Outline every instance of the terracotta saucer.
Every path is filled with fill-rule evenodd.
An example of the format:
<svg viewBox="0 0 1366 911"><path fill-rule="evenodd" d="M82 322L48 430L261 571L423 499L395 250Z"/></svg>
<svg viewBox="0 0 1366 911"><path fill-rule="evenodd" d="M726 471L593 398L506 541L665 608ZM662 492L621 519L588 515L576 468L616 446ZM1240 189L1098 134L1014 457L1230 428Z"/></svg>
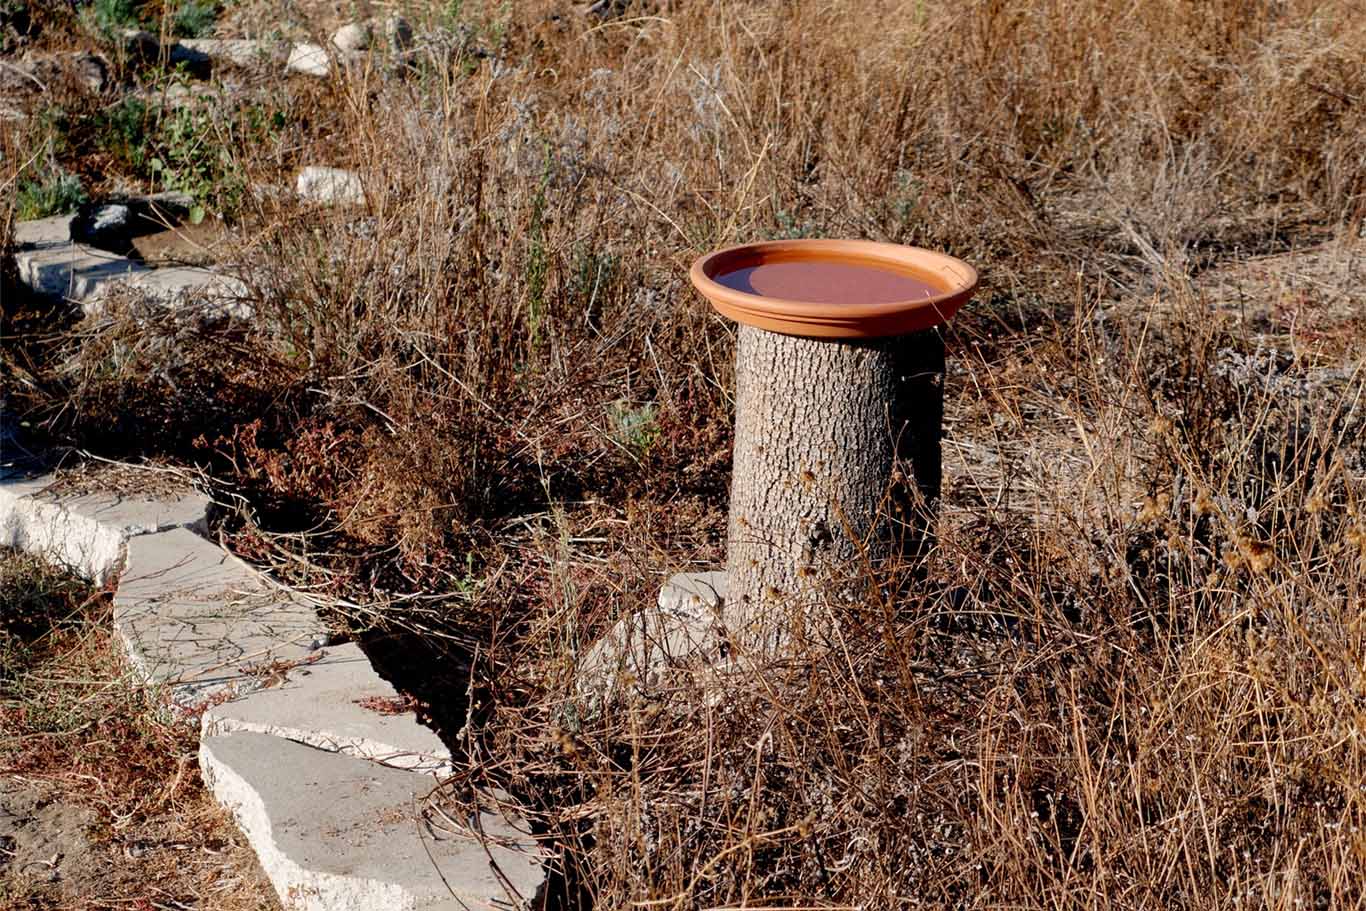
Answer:
<svg viewBox="0 0 1366 911"><path fill-rule="evenodd" d="M872 338L907 334L947 322L972 295L979 281L976 269L957 259L931 250L869 241L813 239L775 241L738 246L704 255L690 267L691 282L719 313L746 325L790 335L825 338Z"/></svg>

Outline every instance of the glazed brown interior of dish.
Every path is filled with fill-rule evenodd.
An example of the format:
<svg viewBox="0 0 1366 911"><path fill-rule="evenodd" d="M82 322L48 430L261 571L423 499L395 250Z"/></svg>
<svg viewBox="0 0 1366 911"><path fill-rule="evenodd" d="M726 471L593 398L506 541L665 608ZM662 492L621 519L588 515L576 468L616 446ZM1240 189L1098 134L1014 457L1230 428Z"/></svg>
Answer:
<svg viewBox="0 0 1366 911"><path fill-rule="evenodd" d="M757 256L751 255L717 263L715 271L709 277L724 287L762 297L817 304L884 304L919 301L943 294L950 289L920 273L871 258L860 259L801 256Z"/></svg>

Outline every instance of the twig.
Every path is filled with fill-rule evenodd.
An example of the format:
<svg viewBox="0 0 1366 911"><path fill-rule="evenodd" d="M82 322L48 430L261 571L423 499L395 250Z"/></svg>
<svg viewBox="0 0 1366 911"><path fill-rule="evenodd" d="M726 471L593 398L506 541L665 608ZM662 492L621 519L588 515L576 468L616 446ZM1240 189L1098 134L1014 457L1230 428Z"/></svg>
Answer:
<svg viewBox="0 0 1366 911"><path fill-rule="evenodd" d="M48 86L40 80L32 73L8 62L0 60L0 66L10 70L34 82L42 92L48 92Z"/></svg>

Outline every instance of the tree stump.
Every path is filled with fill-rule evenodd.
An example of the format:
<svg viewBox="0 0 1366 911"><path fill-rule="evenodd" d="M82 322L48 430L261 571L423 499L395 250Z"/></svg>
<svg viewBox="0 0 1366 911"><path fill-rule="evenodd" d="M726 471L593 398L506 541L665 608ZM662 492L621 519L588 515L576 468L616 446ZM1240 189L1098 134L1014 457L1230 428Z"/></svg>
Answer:
<svg viewBox="0 0 1366 911"><path fill-rule="evenodd" d="M937 328L897 337L862 340L806 338L740 325L736 359L736 423L727 551L727 597L723 615L732 635L749 644L763 646L788 632L793 615L829 588L828 569L853 565L875 570L889 560L918 553L926 543L929 511L940 494L944 348Z"/></svg>

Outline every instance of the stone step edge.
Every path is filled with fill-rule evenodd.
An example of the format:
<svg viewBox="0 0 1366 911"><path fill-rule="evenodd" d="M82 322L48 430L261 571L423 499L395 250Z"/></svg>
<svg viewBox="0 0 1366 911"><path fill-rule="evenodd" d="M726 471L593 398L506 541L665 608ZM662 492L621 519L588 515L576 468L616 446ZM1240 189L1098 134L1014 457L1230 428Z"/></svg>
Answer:
<svg viewBox="0 0 1366 911"><path fill-rule="evenodd" d="M204 712L201 727L201 738L231 735L237 733L255 733L268 735L319 750L375 763L386 767L428 775L438 779L453 774L454 768L449 757L434 753L421 753L405 749L370 738L332 736L321 732L297 727L248 722L215 714L214 706Z"/></svg>
<svg viewBox="0 0 1366 911"><path fill-rule="evenodd" d="M127 540L182 528L201 534L206 528L210 499L197 492L172 500L133 501L116 495L97 493L64 497L50 493L51 476L22 480L0 481L0 544L38 555L104 585L136 571L127 561ZM331 741L324 733L295 729L286 738L325 750L334 742L336 751L399 767L407 767L401 762L386 761L386 757L401 757L404 751L386 743L361 736L339 742ZM432 774L450 773L449 755L413 757L412 765ZM202 716L201 724L218 725L223 730L251 728L214 714L212 705ZM136 668L139 658L135 647L121 631L116 630L122 646ZM226 558L256 574L257 570L226 551ZM261 732L281 736L281 732L260 727ZM171 518L158 520L158 511Z"/></svg>
<svg viewBox="0 0 1366 911"><path fill-rule="evenodd" d="M460 834L432 831L423 836L417 816L419 796L432 790L432 779L420 773L390 768L370 773L362 760L328 752L315 763L308 760L309 747L256 733L204 736L198 757L208 791L235 817L288 911L458 911L502 911L543 907L547 882L547 852L529 832L501 812L479 809L480 824ZM335 831L330 846L300 852L299 833L316 811L317 824ZM275 770L303 763L308 768L296 778L327 803L312 807L299 791L282 788ZM348 833L353 823L372 820L381 834L368 839ZM494 806L508 798L499 792L492 792ZM396 817L396 796L404 810ZM339 855L337 845L350 846ZM350 869L337 870L338 861Z"/></svg>
<svg viewBox="0 0 1366 911"><path fill-rule="evenodd" d="M71 227L75 216L66 215L16 223L14 230L14 261L20 281L36 295L52 300L66 300L78 305L86 316L99 316L112 294L128 293L164 309L178 310L185 302L198 296L204 316L228 316L246 320L254 314L246 284L233 275L208 268L175 265L149 266L130 257L107 251L71 238Z"/></svg>
<svg viewBox="0 0 1366 911"><path fill-rule="evenodd" d="M0 544L37 554L102 585L122 575L126 559L126 543L129 538L183 528L202 533L207 525L209 498L197 492L173 500L142 500L143 509L127 505L119 495L94 493L64 498L49 492L52 485L50 476L33 479L0 481Z"/></svg>
<svg viewBox="0 0 1366 911"><path fill-rule="evenodd" d="M173 501L142 500L130 503L115 495L88 494L64 498L52 494L50 477L22 481L0 481L0 542L45 555L104 583L116 583L124 574L137 571L127 560L129 538L183 529L201 532L207 522L208 498L196 493ZM224 764L215 762L209 742L218 735L211 730L217 722L231 729L232 719L211 719L207 710L203 716L198 766L219 803L229 806L221 791L233 793L233 813L288 909L341 908L369 911L418 908L417 900L399 885L305 869L278 850L270 836L270 816L261 801L242 798L253 790ZM385 744L362 744L360 751L330 750L327 739L296 730L297 738L271 730L249 731L245 726L237 733L266 736L427 778L442 767L413 769L389 765L366 753L384 753ZM309 896L328 895L342 902L320 906ZM225 552L226 557L255 572L245 561ZM170 519L158 519L159 510L165 510ZM443 771L450 771L448 758Z"/></svg>
<svg viewBox="0 0 1366 911"><path fill-rule="evenodd" d="M238 732L269 734L303 745L406 771L418 771L442 778L454 771L450 752L433 731L421 724L392 685L379 676L358 643L325 646L312 654L317 660L286 673L286 679L279 686L261 689L233 700L207 707L202 714L201 737L215 736Z"/></svg>
<svg viewBox="0 0 1366 911"><path fill-rule="evenodd" d="M206 530L210 499L197 491L173 500L131 500L117 495L97 492L64 497L50 492L53 485L51 475L22 480L0 481L0 544L34 553L104 585L137 574L137 567L129 562L129 539L185 529L200 535ZM295 726L281 728L247 723L231 718L222 706L248 696L251 692L208 687L221 695L197 706L202 735L235 730L251 730L399 768L414 768L436 775L451 772L450 754L411 755L397 746L364 736L334 738L321 731L311 731ZM150 684L156 679L144 666L136 643L116 624L115 632L130 662ZM226 550L224 558L258 577L259 571ZM183 708L176 696L180 683L162 681L172 690L172 707ZM204 687L193 683L184 685L196 693ZM371 666L367 669L376 682L382 682Z"/></svg>
<svg viewBox="0 0 1366 911"><path fill-rule="evenodd" d="M252 786L228 764L216 760L211 737L202 737L198 753L198 763L205 785L218 804L229 811L238 827L243 833L272 885L280 895L281 903L287 909L312 909L326 896L334 908L406 911L415 907L410 897L397 885L388 888L369 882L358 882L352 877L309 870L294 861L277 846L269 813L263 800Z"/></svg>

